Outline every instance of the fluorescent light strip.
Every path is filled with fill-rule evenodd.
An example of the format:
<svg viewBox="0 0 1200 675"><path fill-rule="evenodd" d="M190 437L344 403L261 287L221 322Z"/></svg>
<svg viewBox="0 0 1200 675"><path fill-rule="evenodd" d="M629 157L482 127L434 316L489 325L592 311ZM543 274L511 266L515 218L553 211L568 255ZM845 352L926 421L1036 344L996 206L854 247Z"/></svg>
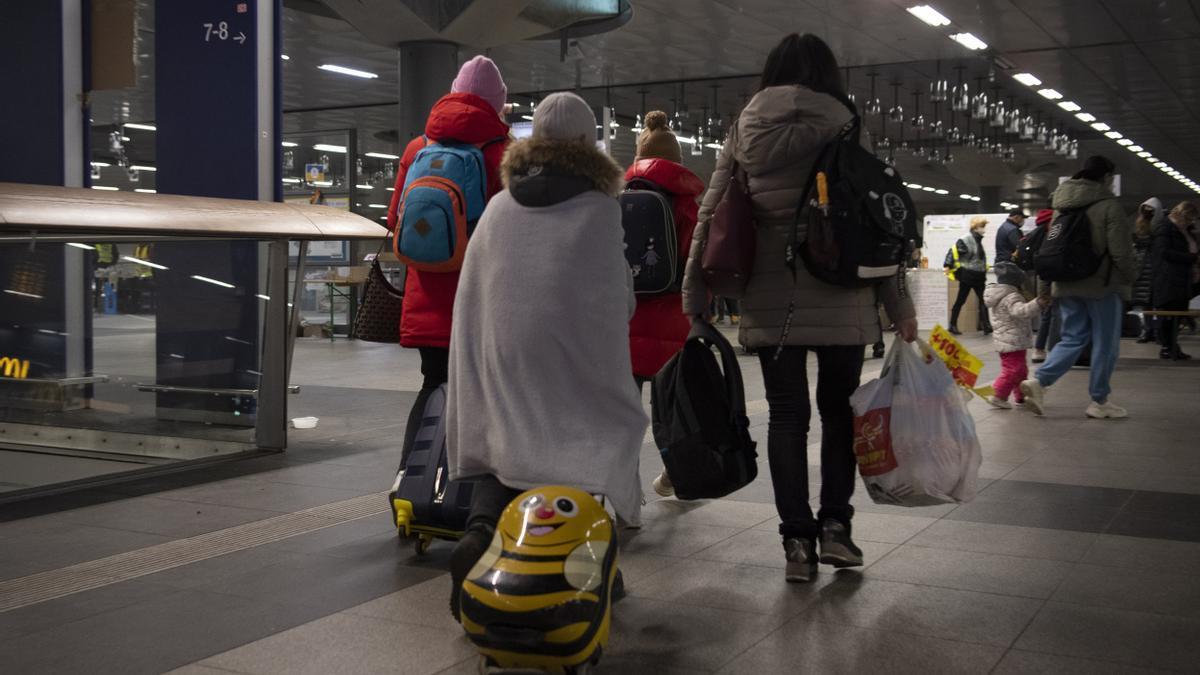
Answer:
<svg viewBox="0 0 1200 675"><path fill-rule="evenodd" d="M122 256L122 260L150 267L156 269L165 270L169 269L168 267L145 260L130 256Z"/></svg>
<svg viewBox="0 0 1200 675"><path fill-rule="evenodd" d="M282 178L280 182L287 184L297 184L301 182L301 179L297 178Z"/></svg>
<svg viewBox="0 0 1200 675"><path fill-rule="evenodd" d="M935 27L951 25L951 20L929 5L917 5L906 9L909 13L929 25Z"/></svg>
<svg viewBox="0 0 1200 675"><path fill-rule="evenodd" d="M207 277L199 275L191 275L192 278L196 280L231 289L236 287L232 284Z"/></svg>
<svg viewBox="0 0 1200 675"><path fill-rule="evenodd" d="M1045 88L1038 91L1038 94L1045 98L1049 100L1057 100L1063 98L1063 94L1051 88Z"/></svg>
<svg viewBox="0 0 1200 675"><path fill-rule="evenodd" d="M371 152L366 152L364 156L382 159L392 160L396 160L401 158L397 155L387 153Z"/></svg>
<svg viewBox="0 0 1200 675"><path fill-rule="evenodd" d="M522 119L527 121L531 121L533 120L533 116L531 115L522 115Z"/></svg>
<svg viewBox="0 0 1200 675"><path fill-rule="evenodd" d="M110 163L102 162L97 162L93 161L92 163L91 161L91 166L100 168L105 167L110 167L111 165Z"/></svg>
<svg viewBox="0 0 1200 675"><path fill-rule="evenodd" d="M1024 85L1032 87L1041 85L1042 81L1031 73L1019 73L1013 76L1013 79Z"/></svg>
<svg viewBox="0 0 1200 675"><path fill-rule="evenodd" d="M122 126L126 129L133 129L149 131L156 131L156 126L151 124L137 123L126 123Z"/></svg>
<svg viewBox="0 0 1200 675"><path fill-rule="evenodd" d="M1097 118L1093 115L1089 113L1084 112L1080 112L1076 114L1076 118L1083 122L1088 123L1095 122Z"/></svg>
<svg viewBox="0 0 1200 675"><path fill-rule="evenodd" d="M967 194L959 194L959 198L965 200L972 200L974 196Z"/></svg>
<svg viewBox="0 0 1200 675"><path fill-rule="evenodd" d="M1115 140L1123 138L1123 134L1119 132L1115 131L1107 131L1105 134L1106 137L1110 139Z"/></svg>
<svg viewBox="0 0 1200 675"><path fill-rule="evenodd" d="M111 191L118 191L119 187L94 185L90 188L96 190Z"/></svg>
<svg viewBox="0 0 1200 675"><path fill-rule="evenodd" d="M389 205L372 203L367 205L369 208L380 209L387 209Z"/></svg>
<svg viewBox="0 0 1200 675"><path fill-rule="evenodd" d="M937 189L936 188L935 193L939 195L945 195L949 194L949 191L944 189Z"/></svg>
<svg viewBox="0 0 1200 675"><path fill-rule="evenodd" d="M150 172L156 172L157 168L153 166L143 165L130 165L129 168L130 170L134 170Z"/></svg>
<svg viewBox="0 0 1200 675"><path fill-rule="evenodd" d="M330 144L319 143L312 146L313 150L321 151L339 153L346 153L347 150L345 146L334 145Z"/></svg>
<svg viewBox="0 0 1200 675"><path fill-rule="evenodd" d="M378 78L378 74L346 67L332 64L322 64L317 68L325 71L337 73L365 79L374 79Z"/></svg>
<svg viewBox="0 0 1200 675"><path fill-rule="evenodd" d="M356 188L364 190L373 190L373 186L365 184L356 184Z"/></svg>
<svg viewBox="0 0 1200 675"><path fill-rule="evenodd" d="M8 294L34 299L43 299L44 296L36 294L13 290L11 289L4 289L4 292Z"/></svg>
<svg viewBox="0 0 1200 675"><path fill-rule="evenodd" d="M332 187L333 184L332 181L315 181L310 184L317 187Z"/></svg>
<svg viewBox="0 0 1200 675"><path fill-rule="evenodd" d="M949 35L951 39L968 49L977 51L987 49L988 45L976 36L969 32Z"/></svg>
<svg viewBox="0 0 1200 675"><path fill-rule="evenodd" d="M77 248L87 250L95 250L95 247L87 244L74 242L69 242L65 245Z"/></svg>
<svg viewBox="0 0 1200 675"><path fill-rule="evenodd" d="M1133 146L1133 141L1126 138L1116 140L1118 144L1127 147Z"/></svg>
<svg viewBox="0 0 1200 675"><path fill-rule="evenodd" d="M298 145L297 143L289 141L282 141L281 144L282 147L291 148L297 147Z"/></svg>
<svg viewBox="0 0 1200 675"><path fill-rule="evenodd" d="M1082 110L1082 107L1076 103L1072 101L1061 101L1057 104L1060 108L1068 112L1076 112Z"/></svg>
<svg viewBox="0 0 1200 675"><path fill-rule="evenodd" d="M152 194L156 194L156 189L139 188L135 188L133 192L139 193Z"/></svg>

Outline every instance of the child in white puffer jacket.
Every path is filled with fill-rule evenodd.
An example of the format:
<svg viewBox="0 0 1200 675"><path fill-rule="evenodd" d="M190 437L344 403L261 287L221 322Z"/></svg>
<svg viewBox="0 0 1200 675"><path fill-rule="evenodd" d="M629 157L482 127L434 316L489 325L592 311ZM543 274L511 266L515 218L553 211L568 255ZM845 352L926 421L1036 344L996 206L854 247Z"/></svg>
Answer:
<svg viewBox="0 0 1200 675"><path fill-rule="evenodd" d="M988 403L997 408L1009 409L1013 406L1008 401L1009 394L1014 394L1017 405L1023 404L1023 398L1018 385L1028 377L1027 350L1034 345L1032 320L1040 315L1048 300L1043 298L1029 300L1021 290L1026 278L1026 273L1014 263L1003 261L995 265L994 269L998 283L989 284L984 291L984 301L989 311L994 331L993 338L1001 358L1001 373L993 383L994 394L987 399Z"/></svg>

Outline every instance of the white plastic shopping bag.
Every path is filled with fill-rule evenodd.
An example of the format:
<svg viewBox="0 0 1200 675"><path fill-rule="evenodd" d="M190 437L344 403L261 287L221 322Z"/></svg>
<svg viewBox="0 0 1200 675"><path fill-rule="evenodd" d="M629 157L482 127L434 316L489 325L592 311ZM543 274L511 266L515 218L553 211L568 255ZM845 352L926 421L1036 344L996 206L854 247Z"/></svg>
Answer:
<svg viewBox="0 0 1200 675"><path fill-rule="evenodd" d="M854 449L861 475L873 502L904 506L922 506L970 501L976 495L978 474L982 456L973 420L953 378L943 363L922 340L915 343L921 351L897 338L887 352L881 377L861 386L850 398L854 413Z"/></svg>

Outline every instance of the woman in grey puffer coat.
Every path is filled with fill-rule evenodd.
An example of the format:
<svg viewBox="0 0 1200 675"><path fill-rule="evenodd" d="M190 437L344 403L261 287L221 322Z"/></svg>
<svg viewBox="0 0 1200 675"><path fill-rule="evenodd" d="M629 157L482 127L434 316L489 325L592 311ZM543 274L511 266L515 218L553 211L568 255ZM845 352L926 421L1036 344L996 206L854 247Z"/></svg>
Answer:
<svg viewBox="0 0 1200 675"><path fill-rule="evenodd" d="M768 455L787 563L787 581L810 581L817 568L816 539L821 539L820 561L840 567L862 565L862 554L850 539L851 497L855 482L856 461L853 451L853 413L848 399L858 386L866 347L881 338L876 302L881 301L905 340L916 338L916 320L911 300L903 295L897 276L872 287L856 289L833 286L817 280L800 264L794 277L785 262L785 249L808 176L819 152L854 115L845 98L836 61L828 46L816 36L791 34L772 50L765 65L760 88L734 123L702 203L684 278L683 311L701 321L710 303L700 268L700 256L707 240L708 222L728 183L734 158L747 173L756 216L757 254L743 300L739 341L759 353L769 407ZM817 403L822 423L822 481L820 510L815 519L809 504L806 446L811 413L806 368L808 352L816 353L818 366ZM795 305L789 332L783 334L790 301ZM801 223L800 241L806 236Z"/></svg>

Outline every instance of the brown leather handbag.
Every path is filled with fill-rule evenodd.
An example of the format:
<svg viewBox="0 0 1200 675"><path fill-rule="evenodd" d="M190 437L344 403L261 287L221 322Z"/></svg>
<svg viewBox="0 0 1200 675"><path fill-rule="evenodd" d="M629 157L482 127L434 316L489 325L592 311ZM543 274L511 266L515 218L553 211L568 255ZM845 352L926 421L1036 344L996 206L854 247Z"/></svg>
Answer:
<svg viewBox="0 0 1200 675"><path fill-rule="evenodd" d="M352 335L359 340L397 344L400 338L399 325L402 311L403 293L394 288L383 273L378 259L373 261L364 286L360 303L355 317Z"/></svg>
<svg viewBox="0 0 1200 675"><path fill-rule="evenodd" d="M701 270L707 287L714 296L737 299L743 297L753 269L757 239L753 204L749 186L749 177L736 160L732 160L729 182L710 219L706 242L701 255Z"/></svg>

